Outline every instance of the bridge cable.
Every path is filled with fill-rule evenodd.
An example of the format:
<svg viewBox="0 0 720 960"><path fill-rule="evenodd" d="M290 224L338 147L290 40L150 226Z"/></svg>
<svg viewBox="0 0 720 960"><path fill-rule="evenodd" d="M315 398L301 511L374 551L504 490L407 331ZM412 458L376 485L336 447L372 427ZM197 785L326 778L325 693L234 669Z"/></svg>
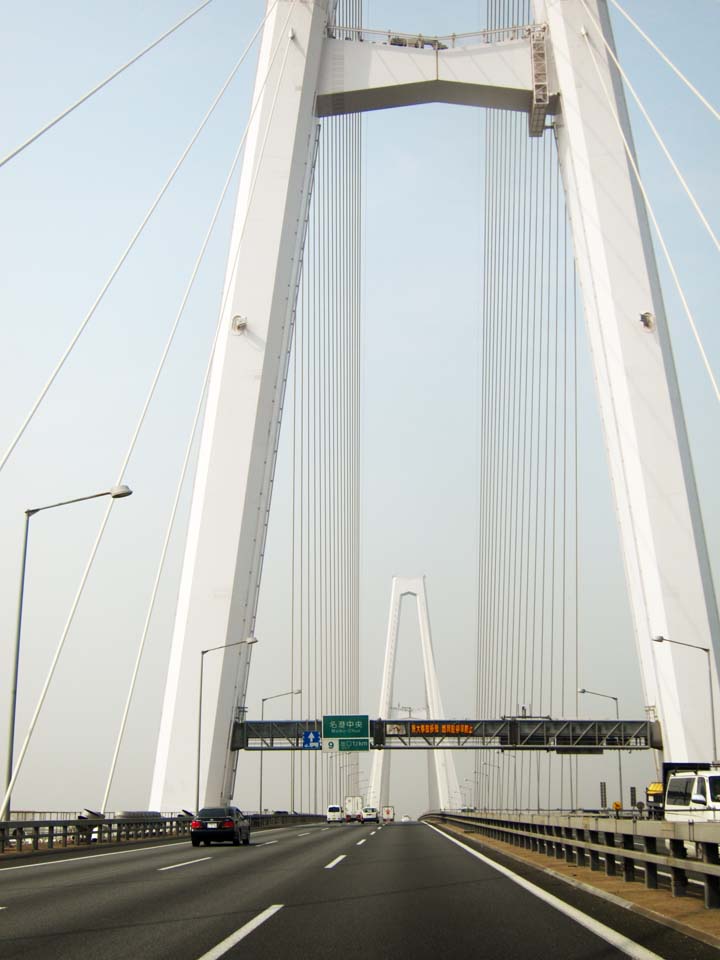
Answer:
<svg viewBox="0 0 720 960"><path fill-rule="evenodd" d="M625 84L630 91L636 103L673 170L683 189L718 252L720 252L720 241L713 230L688 184L652 120L640 98L621 65L611 46L607 41L602 32L602 28L587 7L585 0L581 1L608 53L620 74Z"/></svg>
<svg viewBox="0 0 720 960"><path fill-rule="evenodd" d="M197 405L170 515L153 585L123 714L120 725L101 808L106 810L121 745L124 736L126 725L152 617L179 504L209 381L213 358L230 289L228 284L220 309L216 328L205 373L199 400ZM172 339L183 314L230 187L245 146L248 134L280 46L279 43L272 55L262 83L256 92L254 103L217 202L182 299L171 335ZM280 69L278 86L284 72L285 60ZM245 234L246 218L241 229L241 237ZM236 256L233 273L238 265ZM285 58L289 48L288 43Z"/></svg>
<svg viewBox="0 0 720 960"><path fill-rule="evenodd" d="M619 118L613 106L612 100L600 72L593 48L586 32L585 38L598 79L600 83L610 112L614 119L623 142L625 152L646 205L647 211L655 230L676 288L694 337L717 400L720 402L720 389L711 366L686 296L655 214L654 210L638 168L634 153L627 139Z"/></svg>
<svg viewBox="0 0 720 960"><path fill-rule="evenodd" d="M716 109L675 65L640 27L637 23L623 8L616 0L609 0L618 11L636 30L651 47L656 52L717 120L720 120L720 112Z"/></svg>
<svg viewBox="0 0 720 960"><path fill-rule="evenodd" d="M8 801L13 789L21 768L53 676L85 587L114 505L112 498L106 509L87 561L64 627L56 648L49 670L8 785L0 809L0 820L4 817ZM126 469L136 445L137 441L171 346L187 299L188 292L185 297L182 308L176 317L156 370L143 407L118 474L118 485L122 482ZM218 95L198 132L218 102L240 64L238 63ZM241 55L244 59L249 48Z"/></svg>
<svg viewBox="0 0 720 960"><path fill-rule="evenodd" d="M184 25L210 4L213 0L205 0L201 4L187 14L147 46L68 107L43 126L16 148L0 159L0 168L16 157L34 142L60 122L107 85Z"/></svg>
<svg viewBox="0 0 720 960"><path fill-rule="evenodd" d="M226 79L159 192L149 207L142 220L71 340L41 390L21 426L0 460L0 472L2 470L26 430L53 383L126 260L174 179L188 155L228 88L248 54L277 1L269 8L245 49Z"/></svg>

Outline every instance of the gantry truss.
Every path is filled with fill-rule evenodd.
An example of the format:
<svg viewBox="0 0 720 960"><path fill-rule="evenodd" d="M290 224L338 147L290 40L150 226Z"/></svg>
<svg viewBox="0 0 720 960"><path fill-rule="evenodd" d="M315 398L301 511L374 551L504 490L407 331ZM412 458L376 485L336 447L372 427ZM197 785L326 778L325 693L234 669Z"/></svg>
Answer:
<svg viewBox="0 0 720 960"><path fill-rule="evenodd" d="M602 753L606 751L662 749L661 729L658 721L640 720L596 720L506 717L495 720L370 720L370 749L473 749L546 751L564 754ZM262 721L247 720L235 723L231 743L231 750L291 750L308 749L303 746L305 732L322 732L322 720Z"/></svg>

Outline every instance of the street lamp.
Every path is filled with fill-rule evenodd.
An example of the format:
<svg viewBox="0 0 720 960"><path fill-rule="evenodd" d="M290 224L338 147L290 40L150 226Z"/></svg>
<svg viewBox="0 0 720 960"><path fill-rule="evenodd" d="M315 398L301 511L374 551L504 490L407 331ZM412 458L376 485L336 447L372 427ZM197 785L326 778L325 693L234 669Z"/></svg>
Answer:
<svg viewBox="0 0 720 960"><path fill-rule="evenodd" d="M16 713L20 647L26 570L27 562L30 518L40 512L67 505L107 496L113 499L121 499L132 495L132 490L126 485L122 484L114 486L109 490L40 507L25 510L25 518L17 615L10 701L6 782L6 799L0 814L0 820L9 815L11 800L9 792L13 772Z"/></svg>
<svg viewBox="0 0 720 960"><path fill-rule="evenodd" d="M577 693L597 696L603 698L613 700L615 704L616 718L619 722L619 701L618 697L597 692L584 688L579 688ZM622 757L622 752L618 749L618 769L619 781L620 801L621 805L623 801Z"/></svg>
<svg viewBox="0 0 720 960"><path fill-rule="evenodd" d="M657 643L665 642L693 649L704 652L707 656L708 662L709 697L712 733L713 755L713 762L717 761L717 752L716 731L714 701L711 655L710 648L675 640L659 635L650 638Z"/></svg>
<svg viewBox="0 0 720 960"><path fill-rule="evenodd" d="M301 689L297 689L261 698L261 722L264 722L264 707L266 701L288 696L298 695L302 692ZM259 795L259 814L262 815L263 777L263 767L264 747L261 746L260 757Z"/></svg>
<svg viewBox="0 0 720 960"><path fill-rule="evenodd" d="M257 638L253 637L249 637L242 640L201 650L200 655L199 687L198 708L196 771L195 812L199 812L201 751L202 719L203 672L204 668L204 657L207 653L243 645L251 646L257 642Z"/></svg>

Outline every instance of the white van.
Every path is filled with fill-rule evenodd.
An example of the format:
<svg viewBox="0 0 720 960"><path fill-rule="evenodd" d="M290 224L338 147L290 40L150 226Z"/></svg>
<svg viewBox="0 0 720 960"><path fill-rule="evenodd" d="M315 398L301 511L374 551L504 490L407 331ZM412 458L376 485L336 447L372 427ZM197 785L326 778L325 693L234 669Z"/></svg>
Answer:
<svg viewBox="0 0 720 960"><path fill-rule="evenodd" d="M332 804L327 806L326 818L328 823L338 822L341 823L344 821L344 814L340 805Z"/></svg>
<svg viewBox="0 0 720 960"><path fill-rule="evenodd" d="M693 771L685 770L672 773L668 779L664 804L664 818L669 821L720 821L720 768L715 767L708 770Z"/></svg>

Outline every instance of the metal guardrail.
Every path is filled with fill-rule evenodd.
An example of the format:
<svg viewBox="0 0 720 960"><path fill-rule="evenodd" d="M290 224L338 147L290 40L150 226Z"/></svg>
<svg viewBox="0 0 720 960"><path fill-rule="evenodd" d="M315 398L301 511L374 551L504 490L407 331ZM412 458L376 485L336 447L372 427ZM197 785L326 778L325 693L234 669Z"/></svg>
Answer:
<svg viewBox="0 0 720 960"><path fill-rule="evenodd" d="M12 852L50 850L104 844L126 843L140 840L175 839L190 836L191 817L183 815L157 818L82 818L58 820L15 820L0 822L0 854ZM324 815L308 814L267 815L249 814L251 831L290 825L298 825L326 820Z"/></svg>
<svg viewBox="0 0 720 960"><path fill-rule="evenodd" d="M687 894L688 874L703 883L705 908L720 909L720 823L616 819L600 816L531 814L499 812L459 813L438 811L425 814L420 818L459 825L474 832L562 860L595 871L601 870L601 859L607 876L615 876L621 871L624 882L636 881L638 867L643 869L645 885L648 889L658 889L658 870L662 869L670 875L670 888L674 898Z"/></svg>

